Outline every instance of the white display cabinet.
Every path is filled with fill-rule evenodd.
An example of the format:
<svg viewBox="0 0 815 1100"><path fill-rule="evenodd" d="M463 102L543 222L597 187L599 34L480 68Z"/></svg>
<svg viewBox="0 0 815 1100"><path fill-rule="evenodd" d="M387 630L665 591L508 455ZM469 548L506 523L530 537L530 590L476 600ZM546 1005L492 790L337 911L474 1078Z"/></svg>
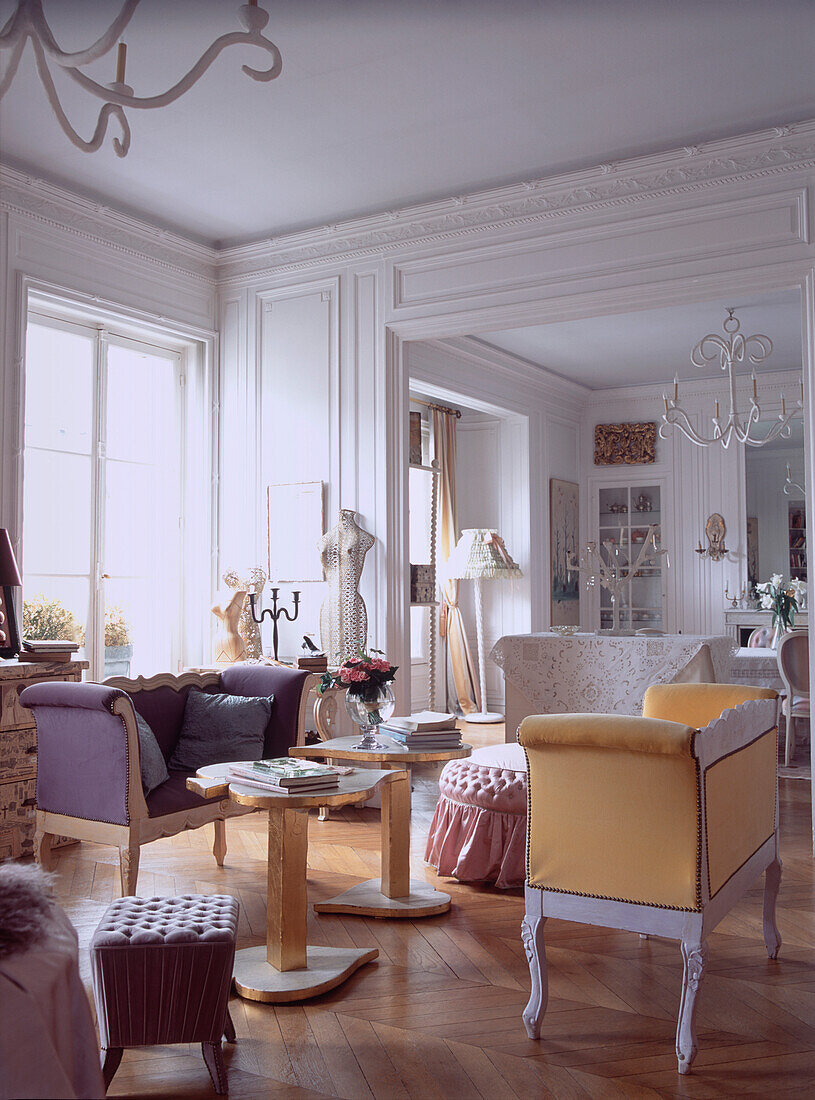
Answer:
<svg viewBox="0 0 815 1100"><path fill-rule="evenodd" d="M599 545L609 541L622 548L624 562L636 556L652 524L656 529L657 539L661 545L663 490L659 483L640 484L600 485L597 490L595 524L596 537ZM630 632L646 628L665 630L665 598L664 557L659 564L639 570L626 585L621 595L620 628ZM601 588L599 603L599 628L610 629L612 625L612 606L609 592Z"/></svg>

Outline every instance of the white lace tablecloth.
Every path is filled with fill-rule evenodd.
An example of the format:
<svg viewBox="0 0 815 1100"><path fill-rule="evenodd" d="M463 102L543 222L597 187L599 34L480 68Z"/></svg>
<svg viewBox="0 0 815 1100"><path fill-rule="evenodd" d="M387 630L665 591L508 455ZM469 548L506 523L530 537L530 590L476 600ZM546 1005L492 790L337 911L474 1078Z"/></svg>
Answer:
<svg viewBox="0 0 815 1100"><path fill-rule="evenodd" d="M515 686L535 707L537 713L602 713L641 714L643 695L650 684L673 682L705 644L709 646L717 682L728 682L732 656L736 647L734 640L728 636L680 635L646 636L620 636L581 634L565 637L552 633L502 636L490 655L502 670L506 681Z"/></svg>

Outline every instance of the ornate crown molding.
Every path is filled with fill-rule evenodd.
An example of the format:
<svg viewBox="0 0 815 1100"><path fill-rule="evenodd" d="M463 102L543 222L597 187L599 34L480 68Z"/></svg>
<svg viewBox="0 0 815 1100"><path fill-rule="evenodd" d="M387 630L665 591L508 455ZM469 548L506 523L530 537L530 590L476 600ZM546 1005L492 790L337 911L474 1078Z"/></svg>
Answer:
<svg viewBox="0 0 815 1100"><path fill-rule="evenodd" d="M815 119L799 123L599 166L573 173L562 174L411 207L243 245L218 250L219 282L283 273L326 260L346 261L495 229L623 206L648 198L702 191L736 180L746 182L815 166Z"/></svg>
<svg viewBox="0 0 815 1100"><path fill-rule="evenodd" d="M0 166L0 209L14 215L24 216L82 239L142 261L146 260L174 273L213 284L216 276L217 251L209 246L199 244L179 234L153 226L139 219L8 166Z"/></svg>

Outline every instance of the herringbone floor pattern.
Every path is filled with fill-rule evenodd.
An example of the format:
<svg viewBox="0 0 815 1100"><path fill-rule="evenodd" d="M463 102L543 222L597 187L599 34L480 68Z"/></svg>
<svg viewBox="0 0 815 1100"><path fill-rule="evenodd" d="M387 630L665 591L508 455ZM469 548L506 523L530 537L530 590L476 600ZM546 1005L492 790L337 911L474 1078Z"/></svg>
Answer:
<svg viewBox="0 0 815 1100"><path fill-rule="evenodd" d="M781 886L779 922L784 942L778 962L767 960L761 934L761 889L759 885L713 935L699 1014L700 1050L692 1075L681 1079L675 1071L674 1033L681 974L679 948L667 941L555 921L547 929L551 997L540 1042L526 1039L520 1017L528 992L528 973L519 935L523 906L521 891L507 893L440 882L455 898L450 914L414 922L309 915L309 940L318 944L376 946L380 957L332 993L303 1004L276 1008L233 999L230 1005L240 1041L226 1052L232 1098L298 1097L397 1098L612 1098L749 1096L758 1098L815 1097L815 865L809 851L809 783L789 779L781 781L784 878ZM263 943L265 928L265 814L229 821L227 865L219 871L211 855L211 827L143 848L139 892L143 896L194 892L232 892L241 901L240 947ZM328 823L310 822L309 899L325 898L378 873L378 810L337 812ZM127 1051L109 1096L210 1098L214 1095L198 1047L172 1047ZM61 901L78 929L87 979L87 944L105 906L119 892L115 851L85 843L59 852L58 876ZM418 777L414 794L413 849L415 873L437 882L421 858L436 786L431 777Z"/></svg>

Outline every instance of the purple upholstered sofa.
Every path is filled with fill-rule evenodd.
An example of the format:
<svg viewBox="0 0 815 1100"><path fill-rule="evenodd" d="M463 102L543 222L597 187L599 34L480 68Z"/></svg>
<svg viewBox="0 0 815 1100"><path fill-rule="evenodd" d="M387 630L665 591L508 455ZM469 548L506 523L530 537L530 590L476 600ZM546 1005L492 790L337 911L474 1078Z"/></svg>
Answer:
<svg viewBox="0 0 815 1100"><path fill-rule="evenodd" d="M221 866L226 852L225 818L248 811L227 799L204 799L186 788L187 771L171 771L169 779L145 796L141 784L136 711L148 722L165 757L169 762L180 732L187 696L192 689L238 696L275 696L265 734L264 756L286 755L289 747L304 743L306 702L318 679L314 674L282 666L239 663L220 672L163 674L144 679L113 678L103 683L39 683L24 690L20 702L32 710L36 720L38 757L36 854L41 864L48 869L52 836L60 835L115 845L119 848L122 894L136 893L140 845L214 821L214 857Z"/></svg>

